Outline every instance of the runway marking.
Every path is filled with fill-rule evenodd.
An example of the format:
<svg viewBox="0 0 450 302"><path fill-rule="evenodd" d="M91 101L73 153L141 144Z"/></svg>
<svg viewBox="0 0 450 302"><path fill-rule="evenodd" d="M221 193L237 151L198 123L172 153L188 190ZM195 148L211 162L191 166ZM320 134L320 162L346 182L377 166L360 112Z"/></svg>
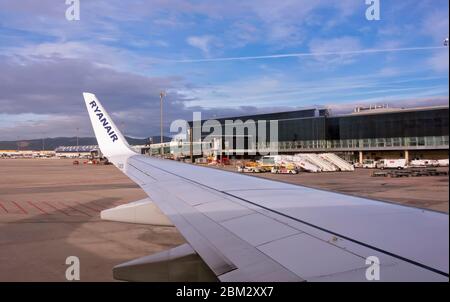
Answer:
<svg viewBox="0 0 450 302"><path fill-rule="evenodd" d="M100 212L101 210L94 208L90 206L84 205L86 204L77 203L77 204L86 208L90 210L95 212L96 213Z"/></svg>
<svg viewBox="0 0 450 302"><path fill-rule="evenodd" d="M30 201L28 201L29 204L34 207L40 211L45 214L51 214L47 212Z"/></svg>
<svg viewBox="0 0 450 302"><path fill-rule="evenodd" d="M0 207L7 213L9 213L5 206L0 202Z"/></svg>
<svg viewBox="0 0 450 302"><path fill-rule="evenodd" d="M58 208L52 205L47 202L44 201L43 203L44 203L50 207L56 210L57 211L59 211L68 216L72 216L70 215L61 209Z"/></svg>
<svg viewBox="0 0 450 302"><path fill-rule="evenodd" d="M69 205L67 205L61 202L58 203L63 204L63 206L65 206L73 210L88 216L88 217L92 217L91 215L76 208Z"/></svg>
<svg viewBox="0 0 450 302"><path fill-rule="evenodd" d="M92 201L92 203L93 203L101 208L101 210L107 209L108 207L109 206L105 206L101 204L101 203L96 201Z"/></svg>
<svg viewBox="0 0 450 302"><path fill-rule="evenodd" d="M15 201L11 201L15 206L21 210L24 214L28 214L28 212L21 206L16 202Z"/></svg>

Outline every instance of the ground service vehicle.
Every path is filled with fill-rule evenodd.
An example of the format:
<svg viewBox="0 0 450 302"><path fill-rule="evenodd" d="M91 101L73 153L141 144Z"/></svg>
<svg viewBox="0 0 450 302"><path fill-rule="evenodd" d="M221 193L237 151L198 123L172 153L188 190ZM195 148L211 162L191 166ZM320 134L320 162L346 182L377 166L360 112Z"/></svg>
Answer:
<svg viewBox="0 0 450 302"><path fill-rule="evenodd" d="M273 167L272 166L271 173L278 174L298 174L298 172L295 166L293 165L277 165Z"/></svg>
<svg viewBox="0 0 450 302"><path fill-rule="evenodd" d="M377 162L376 167L380 169L403 169L407 167L407 163L406 159L382 159L378 161Z"/></svg>
<svg viewBox="0 0 450 302"><path fill-rule="evenodd" d="M365 168L372 168L370 169L376 168L376 161L372 159L367 159L363 161L362 167Z"/></svg>

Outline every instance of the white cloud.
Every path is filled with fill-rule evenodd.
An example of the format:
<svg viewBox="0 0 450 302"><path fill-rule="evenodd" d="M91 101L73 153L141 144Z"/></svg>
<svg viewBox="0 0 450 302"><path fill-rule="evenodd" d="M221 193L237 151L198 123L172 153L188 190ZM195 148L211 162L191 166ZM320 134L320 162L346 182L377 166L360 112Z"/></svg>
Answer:
<svg viewBox="0 0 450 302"><path fill-rule="evenodd" d="M217 39L214 37L210 35L205 35L201 36L191 36L186 39L187 43L192 46L201 50L204 54L204 55L209 56L210 54L211 48L216 45L217 45Z"/></svg>
<svg viewBox="0 0 450 302"><path fill-rule="evenodd" d="M136 54L130 51L92 42L70 41L68 42L56 42L50 43L31 44L21 47L12 47L0 49L0 55L4 55L10 57L14 57L19 60L29 61L50 59L80 59L85 60L98 66L105 67L116 70L132 72L142 74L149 69L156 60L150 57Z"/></svg>
<svg viewBox="0 0 450 302"><path fill-rule="evenodd" d="M422 24L422 28L421 32L425 35L433 40L437 45L442 46L445 38L448 38L449 32L449 16L447 10L434 10L425 17ZM449 55L448 51L438 51L432 54L430 58L426 62L434 71L441 72L448 72L449 68Z"/></svg>
<svg viewBox="0 0 450 302"><path fill-rule="evenodd" d="M229 41L227 46L235 48L239 48L244 47L249 44L256 42L261 38L262 33L260 28L247 20L243 21L239 20L241 21L234 22L226 31L224 36L225 40Z"/></svg>
<svg viewBox="0 0 450 302"><path fill-rule="evenodd" d="M154 44L161 47L169 47L170 45L169 43L163 40L158 40L154 41Z"/></svg>
<svg viewBox="0 0 450 302"><path fill-rule="evenodd" d="M449 55L448 48L446 51L444 50L434 53L427 61L427 62L432 69L437 72L448 72L449 70Z"/></svg>
<svg viewBox="0 0 450 302"><path fill-rule="evenodd" d="M341 52L349 52L361 50L362 48L361 44L358 38L346 36L342 37L327 39L316 39L312 40L309 44L309 48L312 53L318 53L319 55L314 56L315 60L320 63L324 67L332 67L338 65L343 65L353 63L355 56L351 54L345 54L325 57L321 56L320 53Z"/></svg>
<svg viewBox="0 0 450 302"><path fill-rule="evenodd" d="M347 17L358 12L358 7L363 8L365 7L363 3L355 0L341 0L337 1L323 0L285 0L281 1L263 0L256 0L252 1L243 1L243 11L253 13L262 24L266 35L263 38L270 42L275 49L281 49L288 46L293 46L302 44L308 36L305 28L310 24L320 24L328 30L345 21ZM318 13L322 8L333 12L327 17Z"/></svg>
<svg viewBox="0 0 450 302"><path fill-rule="evenodd" d="M391 68L368 74L336 77L331 75L322 79L311 80L307 79L294 79L287 75L278 75L244 78L234 81L226 82L221 85L211 85L191 88L180 91L188 99L187 103L191 106L200 106L208 108L226 106L230 108L240 106L244 103L262 107L279 106L289 106L293 107L306 106L312 106L316 104L322 104L326 101L332 100L336 103L351 103L359 99L376 100L383 99L382 95L387 95L392 99L408 98L413 99L419 96L445 95L449 89L444 85L434 83L444 77L418 76L418 70L412 71Z"/></svg>
<svg viewBox="0 0 450 302"><path fill-rule="evenodd" d="M447 10L435 10L427 15L424 19L422 27L422 33L427 36L432 38L438 45L442 45L444 39L448 37L449 33L449 15Z"/></svg>

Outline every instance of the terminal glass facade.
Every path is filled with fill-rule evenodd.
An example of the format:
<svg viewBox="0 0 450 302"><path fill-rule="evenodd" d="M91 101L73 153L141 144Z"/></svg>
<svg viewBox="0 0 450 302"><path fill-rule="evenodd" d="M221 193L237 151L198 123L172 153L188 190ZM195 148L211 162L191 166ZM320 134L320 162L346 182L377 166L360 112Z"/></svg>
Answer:
<svg viewBox="0 0 450 302"><path fill-rule="evenodd" d="M449 125L448 107L399 110L375 113L371 112L330 117L325 114L316 114L316 110L309 110L231 118L219 120L223 126L225 120L235 120L240 119L245 122L247 120L278 120L278 141L277 147L279 152L314 151L337 151L378 150L424 149L448 149L449 143L448 135ZM271 145L267 142L257 142L259 150L270 149ZM256 148L246 141L246 149ZM203 133L204 138L209 133Z"/></svg>

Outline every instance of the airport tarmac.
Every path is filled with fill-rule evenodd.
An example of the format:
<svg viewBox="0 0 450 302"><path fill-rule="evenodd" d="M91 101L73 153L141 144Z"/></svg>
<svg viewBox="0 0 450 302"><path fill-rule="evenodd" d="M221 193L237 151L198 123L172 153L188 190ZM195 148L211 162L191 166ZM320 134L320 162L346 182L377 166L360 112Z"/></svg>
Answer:
<svg viewBox="0 0 450 302"><path fill-rule="evenodd" d="M49 159L45 160L23 159L0 160L0 281L66 281L65 272L68 267L65 263L67 256L77 256L80 260L80 281L112 281L112 269L115 265L173 247L185 241L174 227L166 227L142 225L103 221L98 217L101 210L147 197L143 191L113 166L72 165L72 160Z"/></svg>
<svg viewBox="0 0 450 302"><path fill-rule="evenodd" d="M352 172L300 173L296 175L287 174L255 173L247 174L252 176L261 177L294 184L332 191L379 200L403 204L410 206L429 209L449 213L449 176L443 176L401 177L397 178L383 177L371 177L372 173L381 170L375 169L365 169L359 168ZM229 166L218 166L217 168L234 171L236 171L235 167L231 165ZM448 171L449 167L440 167L436 170L443 171Z"/></svg>
<svg viewBox="0 0 450 302"><path fill-rule="evenodd" d="M144 198L146 194L114 166L73 165L71 160L45 159L2 159L0 163L0 281L65 281L66 261L67 256L76 256L80 258L81 281L112 281L112 267L123 262L170 248L185 243L182 237L174 227L151 226L101 221L98 214L101 210ZM351 194L401 203L445 212L449 212L448 185L448 176L439 176L400 178L378 178L371 177L372 170L358 169L354 172L313 173L302 173L298 175L280 175L268 173L251 175ZM235 171L233 165L226 168Z"/></svg>

